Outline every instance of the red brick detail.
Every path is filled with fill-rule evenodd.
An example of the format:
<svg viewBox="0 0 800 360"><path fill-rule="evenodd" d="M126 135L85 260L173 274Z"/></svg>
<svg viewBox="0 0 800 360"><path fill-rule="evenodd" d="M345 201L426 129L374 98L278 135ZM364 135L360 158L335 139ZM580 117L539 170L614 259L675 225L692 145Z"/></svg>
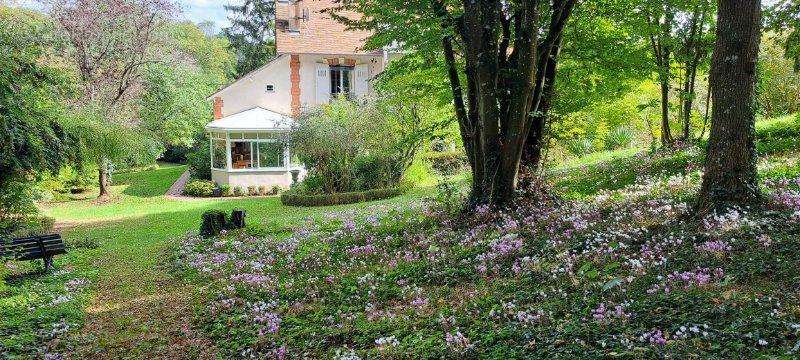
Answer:
<svg viewBox="0 0 800 360"><path fill-rule="evenodd" d="M356 64L356 60L351 58L348 58L344 60L344 65L347 66L355 66Z"/></svg>
<svg viewBox="0 0 800 360"><path fill-rule="evenodd" d="M325 10L331 8L335 8L341 5L342 0L298 0L294 2L284 2L275 0L276 19L285 21L293 25L276 29L276 49L279 54L303 53L312 54L360 54L371 53L363 50L364 42L372 33L368 31L348 29L346 25L332 18ZM342 11L336 13L353 20L361 19L362 15L356 12ZM309 15L307 19L303 18L305 14Z"/></svg>
<svg viewBox="0 0 800 360"><path fill-rule="evenodd" d="M213 108L214 118L215 120L220 119L223 117L222 112L223 105L223 101L221 97L214 97L213 102Z"/></svg>
<svg viewBox="0 0 800 360"><path fill-rule="evenodd" d="M291 106L292 114L295 118L300 114L301 108L300 96L301 92L300 87L300 59L298 54L292 54L290 61L290 70L291 92Z"/></svg>
<svg viewBox="0 0 800 360"><path fill-rule="evenodd" d="M339 58L326 58L327 64L331 66L335 66L339 65Z"/></svg>

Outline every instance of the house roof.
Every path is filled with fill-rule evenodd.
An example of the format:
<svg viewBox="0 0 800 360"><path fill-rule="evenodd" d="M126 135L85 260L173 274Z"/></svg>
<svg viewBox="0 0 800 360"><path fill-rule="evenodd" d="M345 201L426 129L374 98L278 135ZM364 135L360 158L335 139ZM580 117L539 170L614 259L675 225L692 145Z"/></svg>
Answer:
<svg viewBox="0 0 800 360"><path fill-rule="evenodd" d="M279 54L291 53L296 54L335 54L346 55L375 53L362 50L365 40L372 34L368 31L347 29L345 25L331 18L332 17L322 11L337 6L336 0L308 0L286 1L276 0L276 19L284 21L286 25L276 28L276 49ZM361 18L361 14L353 12L344 12L340 14L354 19Z"/></svg>
<svg viewBox="0 0 800 360"><path fill-rule="evenodd" d="M204 128L209 131L263 131L290 130L295 121L287 116L260 107L256 107L210 122Z"/></svg>

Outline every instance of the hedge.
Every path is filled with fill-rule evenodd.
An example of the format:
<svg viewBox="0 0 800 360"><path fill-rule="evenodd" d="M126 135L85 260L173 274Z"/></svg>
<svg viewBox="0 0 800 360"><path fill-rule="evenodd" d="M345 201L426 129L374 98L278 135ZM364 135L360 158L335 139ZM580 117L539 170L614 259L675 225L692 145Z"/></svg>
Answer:
<svg viewBox="0 0 800 360"><path fill-rule="evenodd" d="M397 196L403 193L402 188L385 188L381 189L375 189L358 192L351 192L327 194L299 194L291 191L285 192L281 194L281 203L288 206L299 206L304 207L323 206L347 204L385 199Z"/></svg>

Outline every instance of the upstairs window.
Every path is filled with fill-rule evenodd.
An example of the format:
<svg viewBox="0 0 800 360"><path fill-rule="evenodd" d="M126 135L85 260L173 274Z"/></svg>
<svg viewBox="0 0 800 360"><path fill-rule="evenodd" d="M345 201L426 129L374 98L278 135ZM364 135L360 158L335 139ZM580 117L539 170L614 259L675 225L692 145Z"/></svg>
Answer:
<svg viewBox="0 0 800 360"><path fill-rule="evenodd" d="M351 76L353 71L353 67L345 66L330 66L331 96L333 98L340 95L348 96L351 92Z"/></svg>

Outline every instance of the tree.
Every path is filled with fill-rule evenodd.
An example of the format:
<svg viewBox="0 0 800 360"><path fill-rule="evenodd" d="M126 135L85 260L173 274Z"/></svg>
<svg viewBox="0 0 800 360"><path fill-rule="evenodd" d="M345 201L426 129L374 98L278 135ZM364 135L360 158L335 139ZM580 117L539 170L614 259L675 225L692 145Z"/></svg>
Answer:
<svg viewBox="0 0 800 360"><path fill-rule="evenodd" d="M223 29L223 32L230 42L230 46L236 54L237 60L236 70L239 76L246 74L263 65L275 55L275 0L246 0L240 5L225 5L225 9L229 12L230 27Z"/></svg>
<svg viewBox="0 0 800 360"><path fill-rule="evenodd" d="M30 197L26 196L30 182L42 173L55 173L74 158L71 143L72 138L63 123L65 112L62 103L71 93L70 86L73 82L66 70L46 60L53 55L49 50L57 46L52 34L51 26L39 15L27 10L11 9L0 6L0 53L4 54L0 59L0 228L4 227L4 222L10 217L36 212Z"/></svg>
<svg viewBox="0 0 800 360"><path fill-rule="evenodd" d="M59 27L70 46L69 55L79 75L79 81L83 96L78 105L82 112L90 110L95 111L108 123L129 128L137 126L134 104L142 89L144 70L147 65L158 62L161 57L155 51L160 40L160 31L177 8L168 0L42 0L45 6ZM100 196L108 195L108 168L111 160L101 155L97 160ZM85 143L94 144L109 137L96 137ZM86 126L91 129L96 127Z"/></svg>
<svg viewBox="0 0 800 360"><path fill-rule="evenodd" d="M671 146L675 139L670 126L670 94L676 73L681 69L683 75L679 76L678 97L678 119L682 124L684 138L688 139L690 135L690 123L692 104L695 97L695 84L698 66L710 51L709 41L705 36L713 26L712 17L707 15L711 10L711 0L637 0L634 11L630 17L630 21L637 24L646 36L651 48L651 52L661 91L661 146Z"/></svg>
<svg viewBox="0 0 800 360"><path fill-rule="evenodd" d="M746 205L758 202L760 195L757 176L755 138L755 96L756 70L761 34L761 0L719 0L717 19L717 38L712 59L711 78L714 105L704 175L698 203L698 208L703 212L729 205Z"/></svg>
<svg viewBox="0 0 800 360"><path fill-rule="evenodd" d="M793 60L795 71L800 71L800 2L793 0L778 0L773 2L773 5L768 8L767 15L768 25L770 29L777 32L781 35L785 36L784 48L786 58Z"/></svg>
<svg viewBox="0 0 800 360"><path fill-rule="evenodd" d="M496 0L445 2L439 0L421 1L386 1L356 0L344 2L331 11L335 18L351 27L372 30L374 34L367 46L402 43L407 49L444 52L456 117L473 176L471 198L474 203L503 205L513 199L516 191L522 154L531 129L542 125L534 122L545 88L546 65L561 40L564 28L577 0L555 0L545 3L535 0L513 1L507 2ZM342 14L345 9L364 14L362 18L352 19ZM462 85L462 71L466 85ZM438 45L430 39L439 39Z"/></svg>
<svg viewBox="0 0 800 360"><path fill-rule="evenodd" d="M234 56L228 49L229 44L226 38L219 36L208 36L197 26L191 23L186 22L169 25L166 30L167 36L167 45L174 51L164 53L172 58L169 62L149 63L145 71L144 91L139 101L139 116L144 127L154 133L162 144L169 149L175 147L185 149L193 145L197 133L202 132L211 111L211 106L206 97L226 83L233 76L235 61Z"/></svg>

